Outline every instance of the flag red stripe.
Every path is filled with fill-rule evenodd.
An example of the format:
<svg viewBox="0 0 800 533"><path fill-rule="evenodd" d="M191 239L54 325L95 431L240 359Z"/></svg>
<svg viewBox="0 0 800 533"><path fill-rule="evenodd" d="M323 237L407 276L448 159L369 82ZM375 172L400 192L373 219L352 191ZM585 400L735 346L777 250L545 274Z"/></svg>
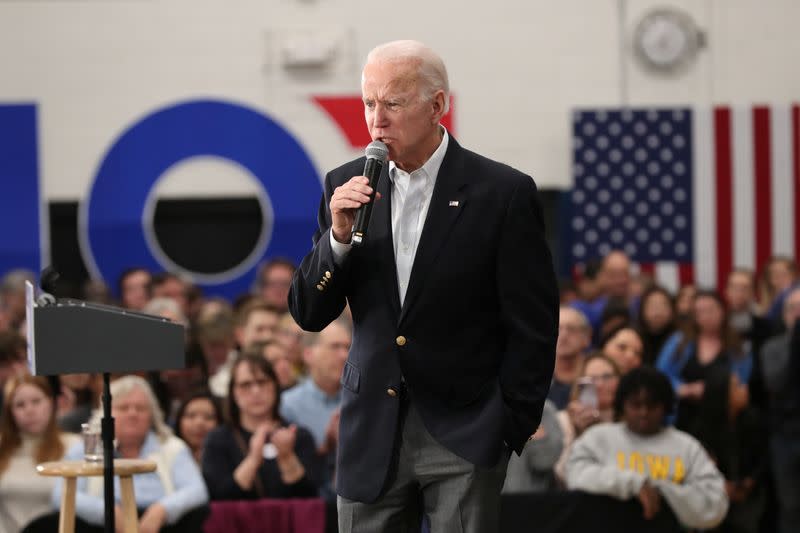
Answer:
<svg viewBox="0 0 800 533"><path fill-rule="evenodd" d="M772 254L772 178L770 112L769 108L760 106L753 108L754 185L755 233L755 264L757 269L764 265Z"/></svg>
<svg viewBox="0 0 800 533"><path fill-rule="evenodd" d="M794 254L795 258L800 258L800 105L794 105L792 108L792 140L791 149L793 161L794 201Z"/></svg>
<svg viewBox="0 0 800 533"><path fill-rule="evenodd" d="M679 275L679 282L681 286L690 284L694 283L694 268L693 264L689 263L679 263L678 267Z"/></svg>
<svg viewBox="0 0 800 533"><path fill-rule="evenodd" d="M656 267L655 263L639 263L639 267L640 273L647 274L651 276L654 276Z"/></svg>
<svg viewBox="0 0 800 533"><path fill-rule="evenodd" d="M732 226L733 222L732 213L732 184L733 178L732 163L731 113L729 108L714 108L715 169L716 187L716 204L717 222L716 226L717 254L717 287L721 289L732 267L733 259ZM696 250L697 254L714 252L710 250Z"/></svg>

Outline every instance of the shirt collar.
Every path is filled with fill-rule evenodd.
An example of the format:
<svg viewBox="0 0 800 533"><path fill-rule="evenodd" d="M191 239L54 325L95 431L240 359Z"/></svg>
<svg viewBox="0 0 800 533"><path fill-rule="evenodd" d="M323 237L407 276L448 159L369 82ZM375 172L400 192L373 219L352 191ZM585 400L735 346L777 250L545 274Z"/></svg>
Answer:
<svg viewBox="0 0 800 533"><path fill-rule="evenodd" d="M435 181L448 148L449 140L449 135L445 127L440 125L443 134L440 144L428 160L424 163L422 167L416 171L422 170L431 180ZM392 182L395 180L398 169L393 161L389 161L389 177Z"/></svg>
<svg viewBox="0 0 800 533"><path fill-rule="evenodd" d="M331 396L326 393L315 383L313 378L309 376L307 379L306 383L312 395L318 400L324 403L337 403L340 401L341 393L341 388L335 395Z"/></svg>

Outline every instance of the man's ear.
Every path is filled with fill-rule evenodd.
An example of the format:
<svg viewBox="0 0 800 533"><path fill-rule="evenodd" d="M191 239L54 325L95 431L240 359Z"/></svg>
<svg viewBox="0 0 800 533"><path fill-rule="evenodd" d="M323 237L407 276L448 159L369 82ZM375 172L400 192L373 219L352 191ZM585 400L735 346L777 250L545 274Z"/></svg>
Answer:
<svg viewBox="0 0 800 533"><path fill-rule="evenodd" d="M439 89L433 95L431 99L431 104L433 113L432 120L435 124L441 123L441 120L445 113L445 95L443 90Z"/></svg>

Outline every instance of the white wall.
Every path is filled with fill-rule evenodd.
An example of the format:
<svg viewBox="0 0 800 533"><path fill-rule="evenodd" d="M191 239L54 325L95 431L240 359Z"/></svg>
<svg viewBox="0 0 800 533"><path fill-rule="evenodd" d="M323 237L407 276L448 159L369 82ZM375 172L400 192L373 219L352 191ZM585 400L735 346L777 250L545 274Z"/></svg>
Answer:
<svg viewBox="0 0 800 533"><path fill-rule="evenodd" d="M213 97L244 103L268 113L290 129L310 153L320 173L356 155L330 121L308 98L313 94L358 93L361 60L374 44L398 38L419 38L441 53L448 66L456 99L456 135L464 145L533 174L542 187L569 187L570 109L580 106L785 102L800 100L800 31L800 2L793 0L561 0L511 0L503 2L463 2L419 0L368 3L355 0L161 0L46 1L0 0L0 103L33 102L39 105L40 155L44 194L51 200L83 198L101 158L116 137L137 120L160 107L186 99ZM689 71L675 78L656 77L643 71L626 50L634 26L644 11L656 5L674 5L686 10L706 32L709 44ZM162 185L163 194L242 194L250 189L247 179L220 179L221 174L241 172L233 165L192 164L193 187L177 177ZM280 64L280 47L294 38L304 45L315 40L336 43L336 56L324 72L289 73Z"/></svg>

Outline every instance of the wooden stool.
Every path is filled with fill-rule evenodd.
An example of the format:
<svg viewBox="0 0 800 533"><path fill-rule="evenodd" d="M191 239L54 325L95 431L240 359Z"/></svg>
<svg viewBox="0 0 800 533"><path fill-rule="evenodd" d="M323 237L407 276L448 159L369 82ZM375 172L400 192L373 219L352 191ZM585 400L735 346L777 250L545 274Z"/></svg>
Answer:
<svg viewBox="0 0 800 533"><path fill-rule="evenodd" d="M59 522L59 533L74 533L75 521L76 478L86 476L103 476L103 462L95 462L77 461L57 461L43 463L37 466L37 472L41 475L63 477L65 482L61 498L61 504ZM157 466L155 462L149 460L133 459L114 459L114 474L120 478L121 500L125 533L138 532L138 517L133 486L132 476L136 474L154 472Z"/></svg>

